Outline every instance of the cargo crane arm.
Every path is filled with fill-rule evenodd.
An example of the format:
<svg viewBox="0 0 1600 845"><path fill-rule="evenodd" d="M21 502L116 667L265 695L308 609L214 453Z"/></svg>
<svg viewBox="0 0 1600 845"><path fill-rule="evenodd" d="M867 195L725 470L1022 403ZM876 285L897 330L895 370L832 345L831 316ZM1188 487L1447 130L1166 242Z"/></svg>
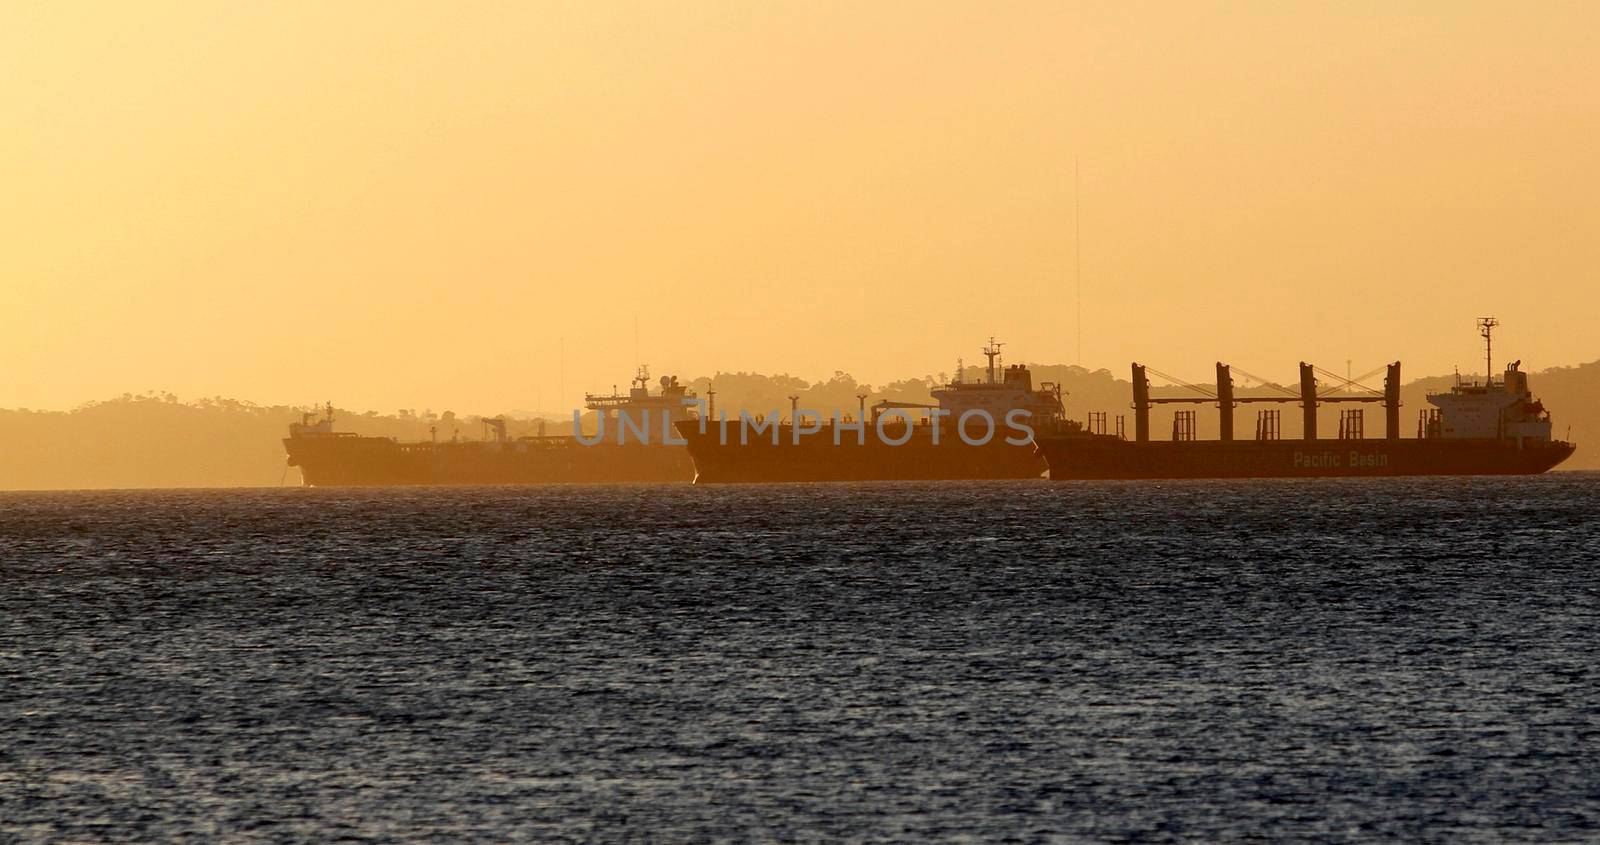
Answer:
<svg viewBox="0 0 1600 845"><path fill-rule="evenodd" d="M935 409L940 406L934 404L916 403L887 400L881 400L871 406L872 419L875 423L885 410L896 409Z"/></svg>
<svg viewBox="0 0 1600 845"><path fill-rule="evenodd" d="M1177 386L1193 390L1204 397L1213 400L1216 398L1216 390L1190 383L1172 374L1164 373L1153 366L1147 365L1144 368L1171 382ZM1186 402L1186 400L1171 400L1171 402ZM1151 402L1163 402L1157 399ZM1189 402L1194 402L1194 400L1189 400Z"/></svg>
<svg viewBox="0 0 1600 845"><path fill-rule="evenodd" d="M1298 399L1299 395L1298 391L1286 387L1276 382L1271 381L1244 370L1236 366L1232 366L1232 371L1256 382L1261 386L1267 387Z"/></svg>
<svg viewBox="0 0 1600 845"><path fill-rule="evenodd" d="M1319 366L1313 367L1318 373L1338 383L1318 393L1319 398L1347 389L1355 389L1379 396L1383 396L1383 391L1360 383L1364 380L1385 371L1387 365L1383 365L1353 378L1339 375Z"/></svg>

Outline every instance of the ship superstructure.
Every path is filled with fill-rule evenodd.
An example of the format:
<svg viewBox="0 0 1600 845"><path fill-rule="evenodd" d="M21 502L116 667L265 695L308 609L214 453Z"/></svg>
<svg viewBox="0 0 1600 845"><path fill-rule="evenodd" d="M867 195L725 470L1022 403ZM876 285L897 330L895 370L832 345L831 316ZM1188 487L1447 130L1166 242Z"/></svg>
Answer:
<svg viewBox="0 0 1600 845"><path fill-rule="evenodd" d="M677 436L670 433L675 423L695 418L690 410L698 404L696 395L680 384L676 376L662 376L659 380L659 393L650 394L648 365L639 368L626 395L616 392L605 395L585 394L585 407L596 412L598 421L597 435L608 441L647 439L662 442Z"/></svg>
<svg viewBox="0 0 1600 845"><path fill-rule="evenodd" d="M1033 451L1033 434L1042 431L1057 431L1074 424L1065 422L1060 387L1048 382L1035 387L1028 367L1001 364L1001 345L992 340L983 350L989 362L980 381L964 381L959 368L954 380L930 392L935 403L914 403L883 400L869 407L861 396L857 417L835 415L827 419L798 407L798 397L792 397L788 419L710 417L677 424L695 461L696 483L815 481L920 480L1039 478L1046 464Z"/></svg>
<svg viewBox="0 0 1600 845"><path fill-rule="evenodd" d="M1428 394L1429 407L1419 414L1415 438L1401 437L1400 362L1388 364L1382 391L1364 388L1355 380L1333 376L1326 388L1317 380L1318 368L1301 362L1298 396L1236 394L1229 365L1218 363L1215 389L1194 388L1208 396L1152 398L1146 366L1132 364L1134 438L1098 432L1055 433L1038 438L1039 453L1049 462L1051 479L1228 478L1309 476L1528 474L1548 471L1574 453L1574 444L1553 439L1550 415L1530 391L1528 378L1516 361L1497 380L1490 375L1480 382L1459 380L1448 392ZM1213 404L1219 409L1219 439L1196 440L1195 411L1179 410L1174 414L1171 441L1153 441L1150 436L1151 407L1163 404ZM1234 438L1234 410L1240 405L1254 403L1294 403L1300 405L1302 437L1282 439L1277 409L1258 411L1253 441ZM1318 407L1329 404L1356 404L1340 412L1337 439L1318 437ZM1380 403L1384 410L1384 435L1380 440L1365 437L1365 413L1359 403ZM1486 371L1492 373L1492 330L1498 323L1492 318L1480 318L1479 327L1486 344Z"/></svg>
<svg viewBox="0 0 1600 845"><path fill-rule="evenodd" d="M1025 411L1028 419L1039 428L1053 428L1065 417L1060 386L1046 381L1037 389L1033 388L1031 371L1024 365L999 365L1002 346L992 338L982 351L987 360L984 379L976 382L965 381L959 365L954 380L930 393L937 405L928 406L942 411L938 418L958 421L970 411L979 411L998 420L1015 410Z"/></svg>

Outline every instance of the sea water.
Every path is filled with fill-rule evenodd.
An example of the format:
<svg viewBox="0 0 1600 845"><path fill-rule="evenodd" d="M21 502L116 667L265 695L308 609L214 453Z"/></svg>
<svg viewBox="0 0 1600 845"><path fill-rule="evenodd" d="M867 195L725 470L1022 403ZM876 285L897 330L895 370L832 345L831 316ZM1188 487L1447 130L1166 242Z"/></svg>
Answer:
<svg viewBox="0 0 1600 845"><path fill-rule="evenodd" d="M1151 483L957 483L29 493L0 494L0 840L453 841L729 840L1022 841L1578 841L1600 834L1600 475L1565 472L1536 477Z"/></svg>

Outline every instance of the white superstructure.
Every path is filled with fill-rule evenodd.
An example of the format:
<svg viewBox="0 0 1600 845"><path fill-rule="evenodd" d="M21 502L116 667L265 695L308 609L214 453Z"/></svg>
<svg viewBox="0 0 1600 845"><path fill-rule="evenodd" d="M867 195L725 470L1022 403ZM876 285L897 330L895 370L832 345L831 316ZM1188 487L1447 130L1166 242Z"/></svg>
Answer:
<svg viewBox="0 0 1600 845"><path fill-rule="evenodd" d="M1425 399L1439 410L1427 421L1424 436L1454 439L1506 439L1524 443L1549 443L1552 438L1551 419L1541 403L1533 397L1528 387L1527 374L1521 371L1519 359L1506 369L1502 380L1498 383L1489 375L1482 384L1461 382L1458 375L1457 383L1448 394L1429 394ZM1485 373L1492 373L1492 332L1499 323L1493 316L1478 319L1478 328L1485 341Z"/></svg>
<svg viewBox="0 0 1600 845"><path fill-rule="evenodd" d="M1030 423L1037 425L1049 425L1065 416L1059 386L1048 382L1035 389L1032 384L1030 369L1023 365L997 366L1001 345L992 341L984 350L988 363L985 380L981 382L964 382L959 370L954 381L931 392L940 409L949 413L949 419L958 420L966 412L976 410L988 413L995 421L1003 420L1008 411L1019 408L1028 411Z"/></svg>
<svg viewBox="0 0 1600 845"><path fill-rule="evenodd" d="M1526 373L1521 371L1519 360L1508 367L1501 381L1490 379L1485 383L1459 383L1448 393L1427 395L1427 401L1439 409L1434 436L1447 438L1510 439L1526 442L1549 442L1552 437L1552 424L1548 413L1543 406L1530 392Z"/></svg>

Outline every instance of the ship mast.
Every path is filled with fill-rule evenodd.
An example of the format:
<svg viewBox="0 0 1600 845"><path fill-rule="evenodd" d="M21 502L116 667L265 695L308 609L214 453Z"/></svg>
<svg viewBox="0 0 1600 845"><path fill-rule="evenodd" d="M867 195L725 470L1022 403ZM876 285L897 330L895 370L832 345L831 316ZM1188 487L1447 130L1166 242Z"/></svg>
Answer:
<svg viewBox="0 0 1600 845"><path fill-rule="evenodd" d="M1004 344L996 342L992 335L989 344L982 350L988 360L987 369L987 383L992 385L996 383L996 359L1001 353L1001 348Z"/></svg>
<svg viewBox="0 0 1600 845"><path fill-rule="evenodd" d="M1499 324L1495 317L1490 316L1478 318L1477 324L1481 335L1485 340L1486 348L1486 387L1492 387L1493 383L1492 352L1492 331Z"/></svg>

